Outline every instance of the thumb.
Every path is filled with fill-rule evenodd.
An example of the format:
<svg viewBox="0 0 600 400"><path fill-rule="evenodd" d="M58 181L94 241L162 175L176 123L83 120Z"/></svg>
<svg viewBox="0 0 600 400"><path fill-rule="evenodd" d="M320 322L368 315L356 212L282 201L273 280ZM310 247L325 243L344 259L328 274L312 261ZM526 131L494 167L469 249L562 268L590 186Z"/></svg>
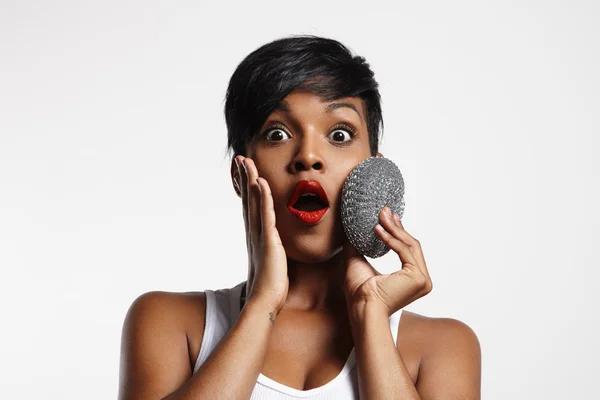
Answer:
<svg viewBox="0 0 600 400"><path fill-rule="evenodd" d="M343 244L343 257L346 268L354 266L354 268L364 267L365 265L370 267L369 269L374 270L370 264L363 255L359 253L353 245L346 239Z"/></svg>
<svg viewBox="0 0 600 400"><path fill-rule="evenodd" d="M344 241L343 246L343 257L346 264L346 265L354 261L359 260L362 256L348 240L347 237Z"/></svg>
<svg viewBox="0 0 600 400"><path fill-rule="evenodd" d="M354 293L357 289L360 286L370 278L379 274L378 273L362 254L360 254L352 244L346 239L343 244L343 257L346 270L345 281L346 286L350 291L350 293Z"/></svg>

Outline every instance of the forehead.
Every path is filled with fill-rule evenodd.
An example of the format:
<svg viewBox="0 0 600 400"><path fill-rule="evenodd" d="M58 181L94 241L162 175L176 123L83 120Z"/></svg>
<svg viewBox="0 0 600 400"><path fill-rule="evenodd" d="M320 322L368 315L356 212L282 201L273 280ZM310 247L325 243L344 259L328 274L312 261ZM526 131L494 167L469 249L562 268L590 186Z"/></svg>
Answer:
<svg viewBox="0 0 600 400"><path fill-rule="evenodd" d="M298 116L311 113L326 114L342 114L359 119L361 122L365 120L365 110L364 101L359 97L344 97L331 101L327 101L320 97L316 94L308 90L303 89L293 91L282 100L275 108L273 113L277 113L292 114Z"/></svg>

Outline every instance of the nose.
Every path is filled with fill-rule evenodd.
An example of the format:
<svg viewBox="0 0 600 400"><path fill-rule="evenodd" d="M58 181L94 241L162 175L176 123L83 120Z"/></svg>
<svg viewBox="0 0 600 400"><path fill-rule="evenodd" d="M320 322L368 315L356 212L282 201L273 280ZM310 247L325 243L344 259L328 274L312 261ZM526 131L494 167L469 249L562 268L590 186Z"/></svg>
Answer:
<svg viewBox="0 0 600 400"><path fill-rule="evenodd" d="M311 169L322 171L325 169L326 165L316 142L319 140L318 135L304 135L299 148L291 163L291 167L294 172L307 171Z"/></svg>

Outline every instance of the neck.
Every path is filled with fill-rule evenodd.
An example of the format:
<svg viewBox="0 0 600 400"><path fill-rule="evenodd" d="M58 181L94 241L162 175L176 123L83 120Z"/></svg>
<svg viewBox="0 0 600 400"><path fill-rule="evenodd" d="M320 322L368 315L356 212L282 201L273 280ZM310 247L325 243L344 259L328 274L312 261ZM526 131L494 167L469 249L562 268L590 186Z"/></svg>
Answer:
<svg viewBox="0 0 600 400"><path fill-rule="evenodd" d="M301 311L335 311L346 310L346 302L344 290L345 267L341 250L327 261L319 263L303 263L287 258L289 285L288 294L283 309ZM240 310L245 305L247 284L243 284L240 301Z"/></svg>
<svg viewBox="0 0 600 400"><path fill-rule="evenodd" d="M303 263L287 258L288 268L289 286L287 298L283 309L302 311L313 311L336 310L345 309L344 283L345 273L344 262L341 249L335 255L328 260L320 263Z"/></svg>

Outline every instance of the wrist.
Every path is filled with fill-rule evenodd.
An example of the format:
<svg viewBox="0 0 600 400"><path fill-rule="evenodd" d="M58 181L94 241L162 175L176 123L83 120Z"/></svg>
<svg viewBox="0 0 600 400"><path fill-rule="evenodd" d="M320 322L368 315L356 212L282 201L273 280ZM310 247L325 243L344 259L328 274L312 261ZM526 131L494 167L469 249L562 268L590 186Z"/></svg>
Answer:
<svg viewBox="0 0 600 400"><path fill-rule="evenodd" d="M358 323L363 321L369 318L389 318L390 315L388 307L382 303L377 301L359 301L348 305L348 310L349 318L351 323Z"/></svg>
<svg viewBox="0 0 600 400"><path fill-rule="evenodd" d="M246 309L246 308L254 310L259 310L262 312L267 312L276 316L279 312L281 310L270 301L262 298L258 296L253 296L249 298L247 298L243 308Z"/></svg>

